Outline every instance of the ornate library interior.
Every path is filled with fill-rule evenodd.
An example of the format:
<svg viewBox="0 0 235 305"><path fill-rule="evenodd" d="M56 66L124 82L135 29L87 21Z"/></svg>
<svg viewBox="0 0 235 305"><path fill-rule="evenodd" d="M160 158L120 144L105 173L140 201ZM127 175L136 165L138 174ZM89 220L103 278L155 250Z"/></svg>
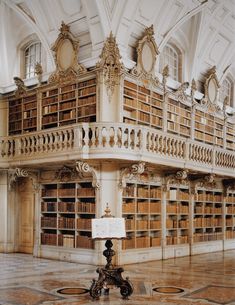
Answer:
<svg viewBox="0 0 235 305"><path fill-rule="evenodd" d="M235 304L235 60L235 0L48 0L0 0L0 248L0 305L35 305L39 304L58 305L94 304L167 305L198 305Z"/></svg>

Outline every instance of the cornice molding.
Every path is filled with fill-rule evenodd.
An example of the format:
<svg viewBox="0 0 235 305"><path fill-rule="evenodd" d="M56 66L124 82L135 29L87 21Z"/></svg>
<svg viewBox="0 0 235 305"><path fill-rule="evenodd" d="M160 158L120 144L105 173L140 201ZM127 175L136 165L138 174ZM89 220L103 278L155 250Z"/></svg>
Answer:
<svg viewBox="0 0 235 305"><path fill-rule="evenodd" d="M119 184L120 188L122 188L126 187L126 180L132 180L137 178L142 174L144 173L145 169L145 162L141 162L134 164L129 167L128 167L121 169L120 173L120 177Z"/></svg>

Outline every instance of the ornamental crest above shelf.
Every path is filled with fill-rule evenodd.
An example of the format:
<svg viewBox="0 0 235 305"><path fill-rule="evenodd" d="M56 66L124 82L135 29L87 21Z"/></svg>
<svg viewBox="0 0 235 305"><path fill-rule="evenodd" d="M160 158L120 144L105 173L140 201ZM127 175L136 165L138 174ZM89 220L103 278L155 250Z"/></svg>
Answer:
<svg viewBox="0 0 235 305"><path fill-rule="evenodd" d="M52 51L54 52L54 57L56 65L56 71L51 74L49 78L49 83L56 82L60 82L72 80L82 73L86 71L86 69L83 65L79 64L77 59L79 48L79 42L73 35L70 31L70 26L62 22L59 35L55 43L52 47Z"/></svg>
<svg viewBox="0 0 235 305"><path fill-rule="evenodd" d="M159 53L157 45L155 41L153 25L149 26L151 27L145 29L145 32L143 38L138 42L137 51L137 65L131 70L131 74L135 75L136 76L140 79L141 79L143 83L146 87L151 83L155 85L157 85L159 82L158 78L155 75L155 70L156 58Z"/></svg>
<svg viewBox="0 0 235 305"><path fill-rule="evenodd" d="M221 110L218 104L218 97L219 83L216 74L216 67L214 66L208 71L208 75L206 81L204 85L205 93L205 97L203 98L201 102L202 106L205 106L209 112L217 112Z"/></svg>
<svg viewBox="0 0 235 305"><path fill-rule="evenodd" d="M119 85L119 78L122 74L124 71L124 66L121 62L121 58L118 46L115 38L111 32L109 37L106 40L104 44L100 58L101 60L97 63L96 67L98 68L102 68L104 71L104 82L106 87L109 100L110 102L113 94L115 86Z"/></svg>

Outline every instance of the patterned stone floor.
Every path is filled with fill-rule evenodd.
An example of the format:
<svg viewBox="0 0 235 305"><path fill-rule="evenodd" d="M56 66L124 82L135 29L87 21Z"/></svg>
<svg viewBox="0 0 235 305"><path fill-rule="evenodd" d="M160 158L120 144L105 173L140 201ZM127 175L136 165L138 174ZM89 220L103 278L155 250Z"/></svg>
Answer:
<svg viewBox="0 0 235 305"><path fill-rule="evenodd" d="M109 296L102 295L99 300L94 301L90 298L89 293L84 293L80 295L75 295L59 294L57 291L64 288L80 288L89 289L90 287L92 278L97 278L96 267L89 265L81 265L74 263L61 262L44 259L34 258L30 255L22 254L0 254L0 305L78 305L82 304L103 305L208 305L235 305L235 251L226 251L217 253L200 255L188 257L130 265L125 266L125 271L123 277L129 276L134 288L134 292L129 300L122 300L119 289L111 288Z"/></svg>

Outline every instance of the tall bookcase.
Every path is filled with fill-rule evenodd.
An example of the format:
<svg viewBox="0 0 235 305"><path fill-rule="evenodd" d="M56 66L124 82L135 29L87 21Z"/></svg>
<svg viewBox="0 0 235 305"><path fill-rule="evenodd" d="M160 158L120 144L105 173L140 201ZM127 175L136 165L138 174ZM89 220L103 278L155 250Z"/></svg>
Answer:
<svg viewBox="0 0 235 305"><path fill-rule="evenodd" d="M172 185L166 195L166 246L170 245L187 244L189 243L190 230L189 225L189 189L182 187L177 187Z"/></svg>
<svg viewBox="0 0 235 305"><path fill-rule="evenodd" d="M42 129L50 128L72 124L80 122L96 122L96 79L94 78L89 80L76 83L70 83L66 85L42 91Z"/></svg>
<svg viewBox="0 0 235 305"><path fill-rule="evenodd" d="M87 248L94 249L94 243L91 238L91 219L95 217L96 211L95 189L92 186L91 181L78 181L80 182L42 184L41 203L41 245L57 246L71 248Z"/></svg>
<svg viewBox="0 0 235 305"><path fill-rule="evenodd" d="M168 99L167 108L167 128L168 132L178 134L185 137L190 137L191 131L191 107L186 105L179 101L177 101L171 98Z"/></svg>
<svg viewBox="0 0 235 305"><path fill-rule="evenodd" d="M193 232L193 242L198 242L218 240L223 240L223 206L222 191L218 190L211 190L199 189L196 195L195 194L194 207Z"/></svg>
<svg viewBox="0 0 235 305"><path fill-rule="evenodd" d="M235 124L233 124L229 122L227 122L226 133L226 149L233 150L235 150Z"/></svg>
<svg viewBox="0 0 235 305"><path fill-rule="evenodd" d="M123 112L123 122L127 123L136 124L140 124L162 129L163 123L163 98L162 94L156 92L126 80L124 82Z"/></svg>
<svg viewBox="0 0 235 305"><path fill-rule="evenodd" d="M26 95L18 98L14 97L10 97L9 100L9 135L19 134L29 132L36 131L37 129L37 111L38 107L37 100L37 96L35 92L33 94L33 92Z"/></svg>
<svg viewBox="0 0 235 305"><path fill-rule="evenodd" d="M197 109L196 108L195 115L195 139L206 143L223 147L223 134L224 122L221 118L213 116L213 115L201 110Z"/></svg>
<svg viewBox="0 0 235 305"><path fill-rule="evenodd" d="M226 198L225 213L225 238L228 239L235 239L235 192L230 192Z"/></svg>
<svg viewBox="0 0 235 305"><path fill-rule="evenodd" d="M160 185L148 183L149 184L141 183L127 183L126 187L123 189L122 210L122 214L125 219L127 235L127 239L122 241L122 247L125 251L125 249L143 248L156 247L160 247L161 245L162 234L161 223L161 203L162 193Z"/></svg>

